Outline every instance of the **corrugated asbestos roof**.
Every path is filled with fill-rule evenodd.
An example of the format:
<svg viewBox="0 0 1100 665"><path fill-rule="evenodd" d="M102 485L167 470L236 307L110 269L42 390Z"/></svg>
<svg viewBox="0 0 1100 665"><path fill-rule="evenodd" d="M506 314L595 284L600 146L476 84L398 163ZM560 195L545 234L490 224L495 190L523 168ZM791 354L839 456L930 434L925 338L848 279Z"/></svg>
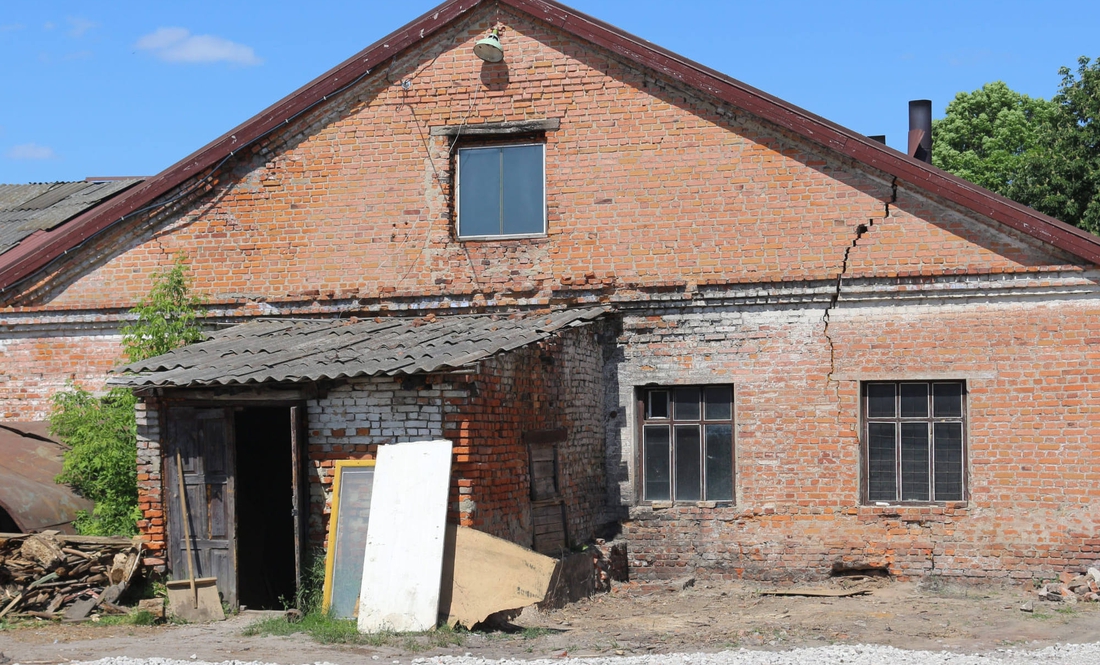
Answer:
<svg viewBox="0 0 1100 665"><path fill-rule="evenodd" d="M141 181L136 178L92 182L86 181L6 185L0 183L0 253L5 252L35 232L49 230L76 216Z"/></svg>
<svg viewBox="0 0 1100 665"><path fill-rule="evenodd" d="M214 333L208 340L117 369L119 375L108 380L111 385L181 387L315 381L370 376L427 373L459 369L498 353L513 350L544 339L566 327L589 323L608 311L601 307L505 317L490 315L463 315L417 318L294 320L257 320Z"/></svg>

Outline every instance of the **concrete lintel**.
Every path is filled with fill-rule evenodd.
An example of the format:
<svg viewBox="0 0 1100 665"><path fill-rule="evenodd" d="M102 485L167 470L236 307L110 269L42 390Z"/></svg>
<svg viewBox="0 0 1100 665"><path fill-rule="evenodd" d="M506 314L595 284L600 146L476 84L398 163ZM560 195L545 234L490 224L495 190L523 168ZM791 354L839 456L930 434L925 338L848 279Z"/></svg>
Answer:
<svg viewBox="0 0 1100 665"><path fill-rule="evenodd" d="M560 118L550 118L548 119L516 121L439 126L430 128L430 135L455 137L462 136L479 136L483 137L520 135L538 132L553 131L560 129Z"/></svg>

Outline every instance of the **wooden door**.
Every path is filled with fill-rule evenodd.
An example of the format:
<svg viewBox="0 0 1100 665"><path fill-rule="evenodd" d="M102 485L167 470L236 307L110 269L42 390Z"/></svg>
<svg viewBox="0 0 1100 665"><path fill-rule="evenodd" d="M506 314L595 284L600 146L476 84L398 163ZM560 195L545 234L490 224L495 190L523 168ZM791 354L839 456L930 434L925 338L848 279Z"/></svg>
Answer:
<svg viewBox="0 0 1100 665"><path fill-rule="evenodd" d="M168 514L169 563L173 580L186 579L188 574L187 556L192 556L196 577L215 577L223 600L236 609L238 605L235 559L235 505L234 486L235 464L232 410L223 408L172 407L168 409L165 453ZM176 452L181 456L191 539L191 550L185 549Z"/></svg>
<svg viewBox="0 0 1100 665"><path fill-rule="evenodd" d="M557 444L566 440L566 429L530 431L523 435L528 445L531 498L531 513L534 533L532 549L544 554L559 554L568 544L566 528L564 500L560 493L558 479Z"/></svg>

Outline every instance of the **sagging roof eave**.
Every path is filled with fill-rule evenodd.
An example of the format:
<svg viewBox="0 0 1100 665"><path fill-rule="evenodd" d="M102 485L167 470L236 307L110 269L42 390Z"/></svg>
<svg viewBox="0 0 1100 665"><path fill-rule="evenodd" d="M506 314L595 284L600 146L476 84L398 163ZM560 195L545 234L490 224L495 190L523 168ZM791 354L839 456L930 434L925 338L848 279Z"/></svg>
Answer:
<svg viewBox="0 0 1100 665"><path fill-rule="evenodd" d="M723 74L650 43L603 22L549 0L495 0L500 4L518 10L581 39L602 47L638 65L656 71L866 165L1095 264L1100 265L1100 238L963 180ZM7 290L97 234L157 201L163 196L319 104L411 46L430 37L457 18L489 0L449 0L347 60L154 177L48 233L30 238L21 246L0 256L0 293Z"/></svg>
<svg viewBox="0 0 1100 665"><path fill-rule="evenodd" d="M468 371L476 367L478 363L474 362L459 366L447 366L429 370L418 369L371 372L339 373L314 377L288 377L279 380L259 379L249 379L242 381L229 377L178 384L163 380L157 381L154 373L116 376L108 378L107 385L113 387L126 387L136 390L162 388L180 389L222 387L237 387L248 388L266 386L304 385L314 383L353 380L363 378L449 374Z"/></svg>

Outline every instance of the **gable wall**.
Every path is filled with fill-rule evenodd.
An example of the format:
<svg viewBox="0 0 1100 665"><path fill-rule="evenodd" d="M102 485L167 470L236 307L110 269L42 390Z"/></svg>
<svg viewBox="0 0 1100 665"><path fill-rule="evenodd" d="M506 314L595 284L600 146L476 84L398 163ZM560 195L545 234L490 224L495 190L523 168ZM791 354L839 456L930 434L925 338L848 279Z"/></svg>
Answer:
<svg viewBox="0 0 1100 665"><path fill-rule="evenodd" d="M609 55L525 17L484 10L359 84L354 94L313 113L276 136L256 154L237 163L198 208L158 222L157 234L141 233L122 239L131 248L51 297L50 306L128 306L147 289L148 273L180 249L187 253L199 289L213 302L266 298L464 294L548 296L566 284L599 282L622 288L676 281L694 283L831 279L837 274L859 225L883 217L894 194L889 181L731 109L720 109L656 76L631 69ZM560 117L562 129L546 133L549 238L521 241L457 242L451 226L451 166L446 138L428 136L431 126ZM927 223L900 208L866 269L882 275L906 269L928 274L957 269L1006 271L1073 261L1002 233L995 248L971 244L974 228L942 205L913 208ZM470 53L471 46L497 17L505 23L506 63L487 66ZM395 84L411 79L409 92Z"/></svg>

